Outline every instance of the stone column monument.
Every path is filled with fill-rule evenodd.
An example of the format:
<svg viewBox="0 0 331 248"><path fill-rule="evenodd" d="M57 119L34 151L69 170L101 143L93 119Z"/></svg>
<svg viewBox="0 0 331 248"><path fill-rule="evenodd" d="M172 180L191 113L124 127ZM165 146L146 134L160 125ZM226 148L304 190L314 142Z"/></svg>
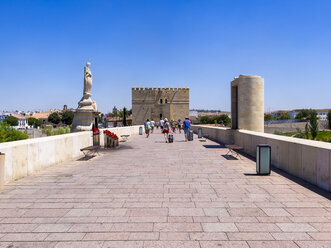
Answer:
<svg viewBox="0 0 331 248"><path fill-rule="evenodd" d="M71 132L87 131L91 131L95 119L98 115L97 107L95 101L92 101L91 97L92 79L92 74L89 68L91 62L87 62L86 66L84 68L84 88L83 95L82 99L78 102L78 107L75 112L73 121L71 129Z"/></svg>
<svg viewBox="0 0 331 248"><path fill-rule="evenodd" d="M243 129L260 132L264 132L264 80L261 76L247 75L241 75L235 78L231 83L231 109L232 129Z"/></svg>

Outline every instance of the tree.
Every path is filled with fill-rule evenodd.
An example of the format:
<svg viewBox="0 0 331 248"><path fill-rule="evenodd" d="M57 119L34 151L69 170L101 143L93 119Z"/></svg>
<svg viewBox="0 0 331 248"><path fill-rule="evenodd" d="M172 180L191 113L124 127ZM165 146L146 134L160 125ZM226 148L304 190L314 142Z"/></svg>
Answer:
<svg viewBox="0 0 331 248"><path fill-rule="evenodd" d="M305 120L309 120L311 113L315 111L311 109L301 109L297 115L296 114L295 119Z"/></svg>
<svg viewBox="0 0 331 248"><path fill-rule="evenodd" d="M8 117L3 121L5 122L11 126L18 126L18 119L16 117L10 116Z"/></svg>
<svg viewBox="0 0 331 248"><path fill-rule="evenodd" d="M270 114L265 114L264 117L264 121L269 121L274 120L274 117Z"/></svg>
<svg viewBox="0 0 331 248"><path fill-rule="evenodd" d="M27 139L28 137L29 136L25 133L12 128L11 128L9 124L4 121L2 122L0 122L0 143L5 142L13 141L18 140Z"/></svg>
<svg viewBox="0 0 331 248"><path fill-rule="evenodd" d="M331 110L329 110L327 116L329 129L331 129Z"/></svg>
<svg viewBox="0 0 331 248"><path fill-rule="evenodd" d="M124 106L123 111L123 126L127 126L127 122L126 118L127 112L127 110Z"/></svg>
<svg viewBox="0 0 331 248"><path fill-rule="evenodd" d="M230 124L231 120L228 115L224 114L216 116L213 117L215 123L215 119L217 123L222 123L226 126Z"/></svg>
<svg viewBox="0 0 331 248"><path fill-rule="evenodd" d="M309 128L308 121L305 126L304 137L307 139L309 139ZM301 131L299 128L298 129Z"/></svg>
<svg viewBox="0 0 331 248"><path fill-rule="evenodd" d="M32 117L28 119L28 124L29 126L33 126L35 128L39 127L40 125L41 127L41 122L40 120L33 117Z"/></svg>
<svg viewBox="0 0 331 248"><path fill-rule="evenodd" d="M212 118L211 118L208 116L202 116L200 119L200 123L203 124L212 124L213 122Z"/></svg>
<svg viewBox="0 0 331 248"><path fill-rule="evenodd" d="M280 120L286 120L291 119L290 115L287 113L281 113L279 119Z"/></svg>
<svg viewBox="0 0 331 248"><path fill-rule="evenodd" d="M312 136L313 141L315 139L318 133L318 128L317 115L316 111L313 111L311 112L309 117L310 117L310 124L309 128Z"/></svg>
<svg viewBox="0 0 331 248"><path fill-rule="evenodd" d="M55 112L51 113L48 117L48 121L56 125L60 123L61 119L57 112Z"/></svg>
<svg viewBox="0 0 331 248"><path fill-rule="evenodd" d="M62 123L66 124L67 125L71 125L74 117L74 112L69 110L65 110L67 111L62 112L62 116L61 119ZM59 123L55 123L53 124L57 124Z"/></svg>

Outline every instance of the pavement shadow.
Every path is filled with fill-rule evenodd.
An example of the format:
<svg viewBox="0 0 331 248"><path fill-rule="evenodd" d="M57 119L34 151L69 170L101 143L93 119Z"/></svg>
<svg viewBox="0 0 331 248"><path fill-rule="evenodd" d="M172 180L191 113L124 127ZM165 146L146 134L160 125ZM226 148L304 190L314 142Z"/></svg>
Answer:
<svg viewBox="0 0 331 248"><path fill-rule="evenodd" d="M85 156L81 158L77 159L77 161L87 161L97 156L95 155L87 155L89 156Z"/></svg>
<svg viewBox="0 0 331 248"><path fill-rule="evenodd" d="M223 145L204 145L202 146L208 149L216 149L225 148L221 146Z"/></svg>
<svg viewBox="0 0 331 248"><path fill-rule="evenodd" d="M227 160L237 160L239 159L231 155L220 155L223 157Z"/></svg>
<svg viewBox="0 0 331 248"><path fill-rule="evenodd" d="M312 183L307 182L302 179L289 174L273 166L272 166L271 170L276 173L298 184L303 187L312 191L317 194L326 198L329 200L331 200L331 193L324 190L316 186L311 184Z"/></svg>

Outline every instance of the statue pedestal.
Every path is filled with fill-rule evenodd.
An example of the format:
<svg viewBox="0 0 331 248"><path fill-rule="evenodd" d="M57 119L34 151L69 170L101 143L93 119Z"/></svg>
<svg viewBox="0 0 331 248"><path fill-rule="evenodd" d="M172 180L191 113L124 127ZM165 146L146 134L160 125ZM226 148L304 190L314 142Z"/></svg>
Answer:
<svg viewBox="0 0 331 248"><path fill-rule="evenodd" d="M98 116L98 112L97 112L94 110L88 110L80 109L78 108L74 114L73 123L72 122L71 132L90 131L92 131L92 125L94 124L95 118L96 117Z"/></svg>

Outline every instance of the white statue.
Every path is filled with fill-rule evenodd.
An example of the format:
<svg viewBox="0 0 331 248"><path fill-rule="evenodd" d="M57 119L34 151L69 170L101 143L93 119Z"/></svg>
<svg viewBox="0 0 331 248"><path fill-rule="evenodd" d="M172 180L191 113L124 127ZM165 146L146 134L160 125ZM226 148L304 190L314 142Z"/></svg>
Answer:
<svg viewBox="0 0 331 248"><path fill-rule="evenodd" d="M92 64L89 62L87 62L85 67L84 68L84 96L86 95L91 96L92 80L92 74L89 68L89 66Z"/></svg>
<svg viewBox="0 0 331 248"><path fill-rule="evenodd" d="M94 122L96 117L98 116L98 112L96 102L91 99L92 78L92 74L89 68L91 62L87 62L85 67L84 68L84 87L83 96L79 102L78 107L75 112L71 129L71 132L86 131L91 131Z"/></svg>
<svg viewBox="0 0 331 248"><path fill-rule="evenodd" d="M92 78L92 74L89 68L89 66L92 64L89 62L87 62L85 67L84 68L84 87L83 96L79 103L77 104L79 105L78 109L86 110L90 111L89 110L97 111L95 104L93 104L93 102L91 99Z"/></svg>

